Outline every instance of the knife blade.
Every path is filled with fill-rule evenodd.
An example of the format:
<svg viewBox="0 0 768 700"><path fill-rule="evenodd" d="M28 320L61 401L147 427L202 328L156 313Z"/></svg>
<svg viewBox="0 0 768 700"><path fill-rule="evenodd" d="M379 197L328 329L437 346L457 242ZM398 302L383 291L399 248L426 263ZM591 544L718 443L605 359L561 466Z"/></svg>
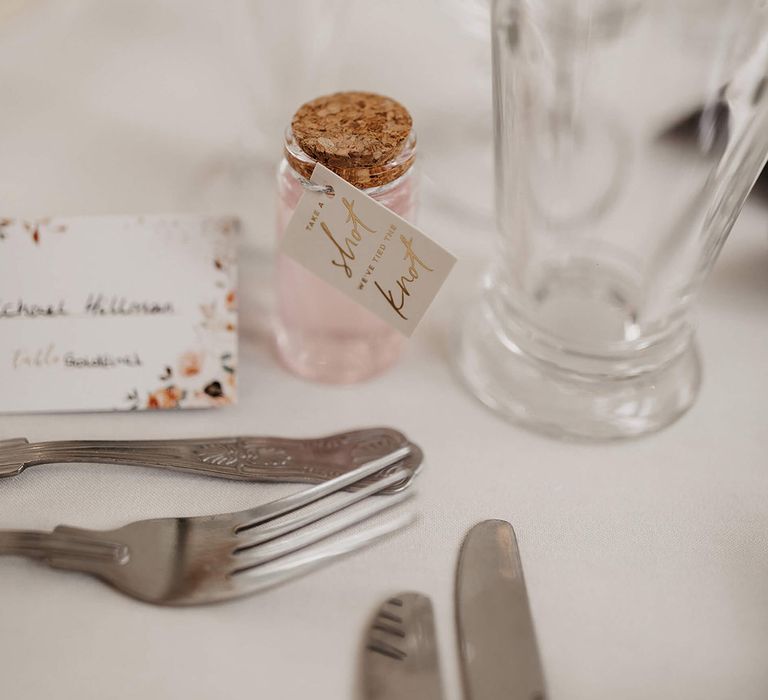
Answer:
<svg viewBox="0 0 768 700"><path fill-rule="evenodd" d="M456 589L456 607L460 660L466 700L546 700L544 680L515 533L508 521L488 520L475 525L466 536L461 548L457 570Z"/></svg>
<svg viewBox="0 0 768 700"><path fill-rule="evenodd" d="M441 700L443 696L441 683L432 604L427 596L413 592L403 592L386 600L379 608L368 629L363 660L363 686L366 700Z"/></svg>

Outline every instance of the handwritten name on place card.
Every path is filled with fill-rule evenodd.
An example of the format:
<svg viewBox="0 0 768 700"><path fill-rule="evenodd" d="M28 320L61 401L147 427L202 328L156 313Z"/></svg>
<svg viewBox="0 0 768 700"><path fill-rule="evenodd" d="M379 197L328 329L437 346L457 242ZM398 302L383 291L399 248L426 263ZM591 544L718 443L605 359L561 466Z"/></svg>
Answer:
<svg viewBox="0 0 768 700"><path fill-rule="evenodd" d="M125 410L219 406L236 401L237 335L236 263L237 221L227 217L104 217L36 220L0 219L0 380L5 388L0 394L0 412L95 410Z"/></svg>
<svg viewBox="0 0 768 700"><path fill-rule="evenodd" d="M102 294L89 294L86 300L79 307L82 315L102 316L107 315L146 315L169 314L174 312L173 302L167 301L138 301L116 296L108 297ZM15 302L5 302L0 298L0 318L29 318L74 316L67 303L63 299L53 303L40 303L28 302L22 299Z"/></svg>

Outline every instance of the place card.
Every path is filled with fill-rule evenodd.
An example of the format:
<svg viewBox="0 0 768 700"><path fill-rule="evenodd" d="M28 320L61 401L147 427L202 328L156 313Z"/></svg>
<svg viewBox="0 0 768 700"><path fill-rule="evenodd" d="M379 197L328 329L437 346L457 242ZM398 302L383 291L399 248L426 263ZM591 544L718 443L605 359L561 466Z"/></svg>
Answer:
<svg viewBox="0 0 768 700"><path fill-rule="evenodd" d="M221 407L236 401L237 331L236 253L238 221L229 217L173 216L0 219L0 412L42 412Z"/></svg>

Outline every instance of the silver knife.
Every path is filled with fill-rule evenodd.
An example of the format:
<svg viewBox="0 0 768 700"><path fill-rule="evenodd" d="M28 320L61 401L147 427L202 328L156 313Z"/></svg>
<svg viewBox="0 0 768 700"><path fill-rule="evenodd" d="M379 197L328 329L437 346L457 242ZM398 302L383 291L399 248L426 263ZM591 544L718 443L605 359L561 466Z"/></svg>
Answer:
<svg viewBox="0 0 768 700"><path fill-rule="evenodd" d="M381 605L368 630L363 661L363 687L365 700L441 700L443 696L440 677L433 611L430 599L422 594L411 592L404 592L390 598Z"/></svg>
<svg viewBox="0 0 768 700"><path fill-rule="evenodd" d="M514 530L508 522L499 520L486 520L473 527L463 542L458 563L456 587L456 606L461 665L466 700L546 700L544 679Z"/></svg>

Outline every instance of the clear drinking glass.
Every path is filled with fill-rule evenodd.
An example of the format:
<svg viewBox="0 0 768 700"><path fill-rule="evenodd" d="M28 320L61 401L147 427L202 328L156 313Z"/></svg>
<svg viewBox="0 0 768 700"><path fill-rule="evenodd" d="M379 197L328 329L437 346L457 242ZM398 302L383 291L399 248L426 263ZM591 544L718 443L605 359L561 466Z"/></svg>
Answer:
<svg viewBox="0 0 768 700"><path fill-rule="evenodd" d="M460 363L463 376L479 398L509 418L550 433L594 438L614 438L642 434L666 426L691 406L700 383L700 367L692 332L690 308L768 155L768 11L765 0L495 0L492 12L493 38L498 254L484 281L482 299L467 317L462 332ZM681 123L694 135L683 140Z"/></svg>

